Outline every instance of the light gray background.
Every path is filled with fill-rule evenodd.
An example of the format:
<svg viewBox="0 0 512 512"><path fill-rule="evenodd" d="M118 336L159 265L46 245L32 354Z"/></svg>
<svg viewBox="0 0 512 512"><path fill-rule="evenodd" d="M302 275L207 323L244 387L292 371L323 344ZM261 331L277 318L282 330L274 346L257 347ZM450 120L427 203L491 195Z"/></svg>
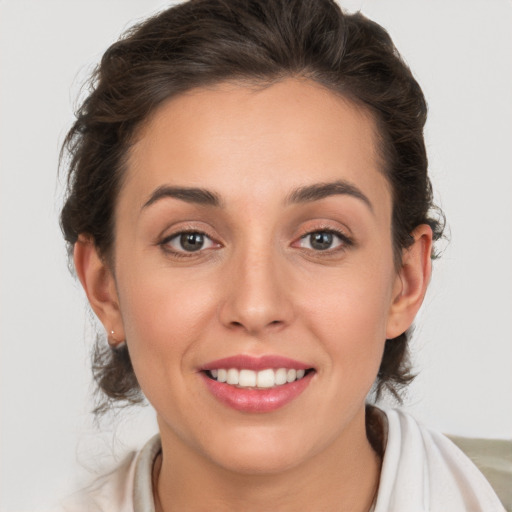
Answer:
<svg viewBox="0 0 512 512"><path fill-rule="evenodd" d="M59 146L72 121L72 111L81 83L102 53L128 25L167 4L156 0L30 0L0 0L0 27L1 305L1 474L0 505L1 511L43 510L89 476L88 470L110 464L113 456L142 443L156 428L151 408L129 412L96 430L88 411L91 407L88 353L92 333L83 293L67 272L65 251L57 222L63 187L56 177ZM420 375L410 389L406 407L424 422L441 431L469 436L512 437L512 253L512 184L512 30L512 3L508 0L352 0L344 3L349 10L358 9L385 26L418 78L430 103L430 116L426 133L433 180L438 201L446 211L453 237L441 261L436 262L432 284L420 317L413 348Z"/></svg>

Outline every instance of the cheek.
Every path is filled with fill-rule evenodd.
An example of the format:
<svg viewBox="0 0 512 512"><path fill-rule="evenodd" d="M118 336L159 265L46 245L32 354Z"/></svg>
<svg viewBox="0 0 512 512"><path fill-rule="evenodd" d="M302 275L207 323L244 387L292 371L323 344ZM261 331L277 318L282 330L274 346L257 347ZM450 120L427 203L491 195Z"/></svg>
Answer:
<svg viewBox="0 0 512 512"><path fill-rule="evenodd" d="M125 278L118 280L124 284L120 292L120 301L126 337L134 367L146 372L149 367L153 373L159 366L164 373L169 367L170 360L181 365L183 360L192 355L202 332L206 329L215 311L213 300L211 283L207 280L189 279L185 276L177 275L167 269L148 270L137 271L135 265L132 270L125 274Z"/></svg>
<svg viewBox="0 0 512 512"><path fill-rule="evenodd" d="M386 337L387 320L391 302L394 273L390 270L392 266L387 264L369 265L358 268L345 268L336 275L325 281L323 286L316 286L307 293L302 304L304 311L303 317L311 322L309 328L315 333L315 337L322 341L331 359L331 366L343 367L345 373L360 375L363 370L372 374L378 370Z"/></svg>

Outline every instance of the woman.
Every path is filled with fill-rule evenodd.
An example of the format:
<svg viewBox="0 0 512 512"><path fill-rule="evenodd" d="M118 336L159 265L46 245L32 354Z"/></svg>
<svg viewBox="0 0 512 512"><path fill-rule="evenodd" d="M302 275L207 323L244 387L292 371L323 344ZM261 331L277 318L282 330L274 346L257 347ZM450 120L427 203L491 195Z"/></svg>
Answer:
<svg viewBox="0 0 512 512"><path fill-rule="evenodd" d="M84 499L106 510L347 510L503 510L487 481L447 439L429 431L401 412L366 406L366 397L373 387L378 397L386 388L395 394L412 379L407 358L407 333L422 302L430 278L432 245L442 235L442 225L434 215L423 136L426 108L422 92L384 30L360 15L345 16L332 1L218 1L204 0L181 4L137 26L105 53L94 86L66 140L70 153L69 194L62 212L63 231L74 256L76 270L91 305L105 329L110 349L98 348L95 369L98 383L110 400L141 401L141 391L157 411L160 434L116 472L98 482Z"/></svg>

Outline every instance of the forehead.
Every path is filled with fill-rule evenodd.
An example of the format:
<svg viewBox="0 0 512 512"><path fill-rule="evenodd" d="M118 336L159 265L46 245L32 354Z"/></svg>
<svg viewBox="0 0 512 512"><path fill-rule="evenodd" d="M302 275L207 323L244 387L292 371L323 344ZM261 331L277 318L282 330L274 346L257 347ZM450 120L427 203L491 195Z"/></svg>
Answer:
<svg viewBox="0 0 512 512"><path fill-rule="evenodd" d="M154 189L165 184L209 188L224 196L235 198L252 197L269 197L286 194L291 189L319 182L327 182L343 179L364 189L376 202L382 195L384 202L389 202L388 182L382 174L378 155L376 127L373 118L366 110L317 84L305 80L289 79L282 82L258 88L238 84L226 83L209 88L196 89L168 100L148 120L140 130L136 141L130 151L125 182L121 195L140 205Z"/></svg>

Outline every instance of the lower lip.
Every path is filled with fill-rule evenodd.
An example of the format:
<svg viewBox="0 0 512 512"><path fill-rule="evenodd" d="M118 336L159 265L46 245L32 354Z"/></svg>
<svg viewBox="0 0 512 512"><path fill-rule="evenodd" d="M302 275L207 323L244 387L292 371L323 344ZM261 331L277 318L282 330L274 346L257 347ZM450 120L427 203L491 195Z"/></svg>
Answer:
<svg viewBox="0 0 512 512"><path fill-rule="evenodd" d="M201 374L210 392L222 403L238 411L253 413L262 413L271 412L279 409L292 401L300 395L306 388L310 382L314 372L310 372L300 379L293 382L267 389L241 388L219 382L210 378L203 373Z"/></svg>

